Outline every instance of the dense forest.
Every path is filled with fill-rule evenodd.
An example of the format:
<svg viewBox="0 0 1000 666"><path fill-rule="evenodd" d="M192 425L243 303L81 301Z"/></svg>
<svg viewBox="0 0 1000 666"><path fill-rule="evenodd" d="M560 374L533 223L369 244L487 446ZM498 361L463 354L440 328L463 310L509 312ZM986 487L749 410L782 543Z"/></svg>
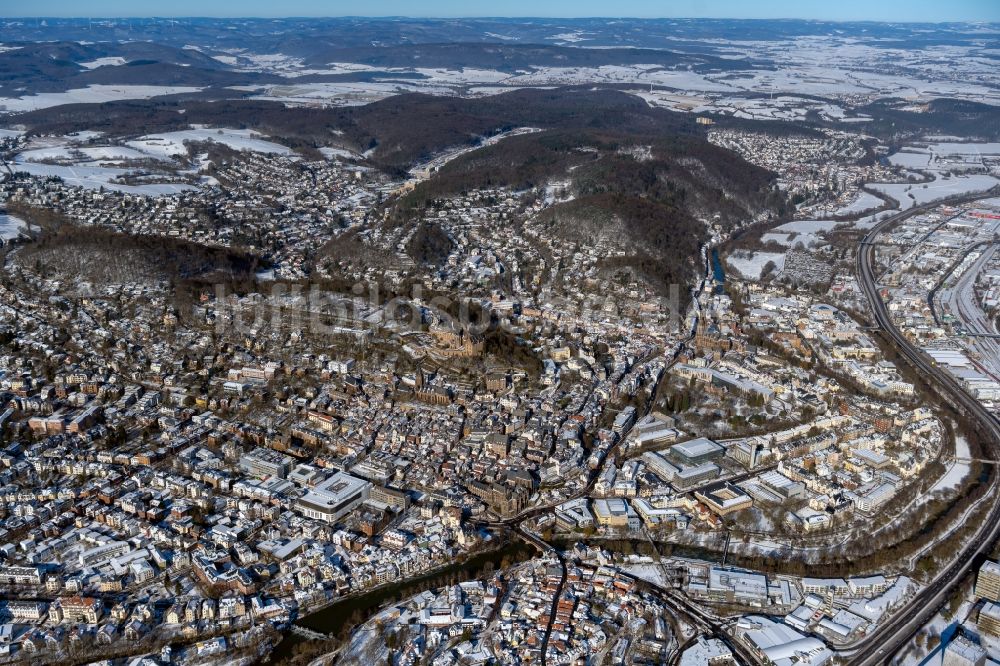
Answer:
<svg viewBox="0 0 1000 666"><path fill-rule="evenodd" d="M305 61L317 64L336 62L360 63L376 67L413 67L416 62L420 67L457 69L462 68L492 69L509 73L539 67L595 67L609 65L656 65L662 67L687 66L697 70L721 70L746 69L753 66L744 61L737 61L703 53L681 53L662 49L634 48L613 48L591 49L568 46L541 44L518 44L491 42L479 43L457 42L421 44L401 44L389 46L357 46L346 48L332 44L325 47L312 43Z"/></svg>
<svg viewBox="0 0 1000 666"><path fill-rule="evenodd" d="M125 234L101 228L76 226L67 224L43 236L39 241L25 246L13 256L16 262L45 276L75 283L88 282L96 285L158 281L213 280L241 280L251 278L261 262L256 256L234 249L209 246L171 237Z"/></svg>
<svg viewBox="0 0 1000 666"><path fill-rule="evenodd" d="M280 77L252 72L233 71L217 60L199 51L146 42L125 41L114 45L89 42L56 42L22 43L17 47L0 52L0 96L19 96L29 89L34 93L82 88L92 85L142 85L229 86L280 81ZM78 63L109 57L123 58L127 65L85 68Z"/></svg>
<svg viewBox="0 0 1000 666"><path fill-rule="evenodd" d="M709 142L693 116L652 107L634 95L610 89L571 86L555 89L527 89L474 99L416 94L400 95L363 106L339 108L289 108L277 103L247 100L166 102L117 102L108 104L64 106L20 115L17 120L33 131L59 133L90 129L117 136L126 131L147 133L185 128L191 123L254 128L310 155L318 146L337 145L359 152L368 151L370 164L401 178L411 166L459 145L479 145L484 136L519 127L535 127L543 131L506 138L448 162L401 200L392 203L391 224L405 224L437 199L481 188L498 187L525 190L563 181L572 200L552 206L539 221L570 240L626 251L606 260L608 268L633 268L658 287L690 278L693 268L689 261L708 234L706 222L731 226L765 214L778 218L786 213L786 203L774 186L774 175ZM418 263L438 263L450 252L451 242L441 230L426 226L414 233L406 250Z"/></svg>
<svg viewBox="0 0 1000 666"><path fill-rule="evenodd" d="M437 265L442 263L454 249L455 244L443 229L437 223L426 221L419 224L413 233L406 247L406 252L417 264L424 264Z"/></svg>
<svg viewBox="0 0 1000 666"><path fill-rule="evenodd" d="M1000 108L986 104L956 99L934 99L915 110L911 104L902 109L900 103L889 100L881 100L865 107L859 107L858 111L872 116L873 121L865 125L866 132L890 140L896 138L901 139L923 134L932 134L958 136L967 138L1000 139Z"/></svg>
<svg viewBox="0 0 1000 666"><path fill-rule="evenodd" d="M619 91L574 87L555 89L525 89L499 95L472 99L423 95L399 95L371 105L343 109L341 127L360 147L375 148L373 158L382 168L398 169L429 158L449 146L478 143L482 136L516 127L536 127L544 129L604 131L668 135L680 133L702 134L692 116L650 107L640 98Z"/></svg>
<svg viewBox="0 0 1000 666"><path fill-rule="evenodd" d="M17 115L17 123L34 133L63 134L83 130L99 131L113 137L185 129L191 124L255 129L293 147L337 145L360 152L373 148L372 160L376 166L397 173L452 146L477 144L483 136L520 126L569 129L599 129L652 134L701 133L692 116L649 107L643 100L624 92L570 87L550 90L528 89L477 99L416 94L397 95L368 105L340 108L289 108L280 103L254 100L198 101L127 101L98 104L65 105Z"/></svg>
<svg viewBox="0 0 1000 666"><path fill-rule="evenodd" d="M510 73L544 67L584 67L646 65L667 68L683 67L700 71L723 71L755 68L754 64L705 53L680 53L661 49L621 48L589 49L549 44L450 41L446 43L400 44L373 43L349 46L341 39L330 39L329 35L304 39L290 33L276 48L315 67L296 78L301 82L340 80L357 80L354 73L338 73L329 69L330 63L351 63L388 70L402 68L487 69ZM230 86L288 82L280 76L235 66L194 48L133 40L97 43L88 38L84 41L61 41L19 42L17 46L0 52L0 94L18 95L18 91L57 91L85 87L91 84L132 85L136 84L218 86L216 97L228 95L223 91ZM119 58L127 63L119 66L83 67L79 64L103 58ZM380 75L389 78L424 77L421 73L384 71Z"/></svg>
<svg viewBox="0 0 1000 666"><path fill-rule="evenodd" d="M681 135L670 137L584 129L546 132L512 137L452 160L396 204L390 221L401 224L438 199L486 187L506 187L521 190L559 182L565 199L543 210L536 221L548 235L582 245L619 251L605 259L602 265L612 270L630 268L658 289L690 280L695 269L692 259L707 236L706 220L729 227L748 221L764 211L777 218L789 212L784 197L774 188L773 174L695 136Z"/></svg>
<svg viewBox="0 0 1000 666"><path fill-rule="evenodd" d="M575 131L603 131L664 137L680 134L704 136L704 128L696 124L693 115L651 107L634 95L607 87L566 87L551 89L523 89L481 98L468 98L414 94L397 95L368 105L337 108L288 107L278 102L243 99L220 100L172 99L122 101L99 104L70 104L16 115L16 123L35 133L62 134L91 129L113 137L186 129L191 123L222 127L253 128L309 155L318 147L333 145L359 152L370 150L373 165L401 176L408 168L454 146L478 144L484 136L522 126ZM857 110L874 118L865 128L874 135L889 139L928 133L990 138L1000 137L1000 110L987 104L939 98L928 103L921 111L901 108L893 101L880 101ZM717 116L717 127L762 131L777 134L816 134L816 128L827 123L762 121ZM192 83L183 75L169 79L172 84ZM136 64L137 71L149 67L151 72L162 64ZM206 71L206 78L218 76L218 72Z"/></svg>

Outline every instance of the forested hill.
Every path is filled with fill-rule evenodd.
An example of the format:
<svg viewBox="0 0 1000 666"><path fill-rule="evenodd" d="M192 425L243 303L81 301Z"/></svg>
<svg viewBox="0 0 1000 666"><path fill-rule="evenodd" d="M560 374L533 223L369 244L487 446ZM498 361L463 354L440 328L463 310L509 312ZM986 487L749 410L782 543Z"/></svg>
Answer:
<svg viewBox="0 0 1000 666"><path fill-rule="evenodd" d="M554 130L512 137L452 160L395 205L390 221L402 225L439 199L482 188L499 187L526 190L558 183L562 201L545 209L536 220L546 234L589 247L601 246L625 252L625 256L606 263L608 268L632 270L659 290L672 283L685 284L694 276L699 245L707 239L709 223L730 227L762 215L780 217L787 212L785 199L776 188L772 174L697 136L630 133L600 129Z"/></svg>
<svg viewBox="0 0 1000 666"><path fill-rule="evenodd" d="M450 147L476 144L486 135L523 125L549 129L607 129L648 134L699 133L692 116L649 107L642 99L621 91L570 87L555 89L525 89L487 97L470 98L413 94L397 95L368 105L339 108L290 108L280 103L256 100L197 101L126 101L103 104L72 104L20 114L16 124L36 133L66 133L88 129L114 136L184 129L191 124L226 127L249 127L292 145L315 147L334 144L358 152L371 150L371 159L377 166L399 172Z"/></svg>
<svg viewBox="0 0 1000 666"><path fill-rule="evenodd" d="M481 146L448 162L406 197L392 203L391 224L405 224L417 219L419 210L437 199L484 187L505 187L522 191L564 181L571 200L553 206L540 221L549 231L583 243L605 242L627 252L625 268L638 270L655 285L687 281L693 274L698 245L708 237L710 223L730 226L756 218L786 214L784 198L776 191L773 175L710 143L694 116L651 107L641 98L622 91L590 87L566 87L554 89L527 89L475 99L417 94L398 95L368 105L342 108L290 108L262 101L234 100L221 102L185 101L180 115L178 102L127 102L55 109L20 115L18 121L34 131L70 132L88 128L119 136L140 126L143 132L179 129L193 122L211 126L250 127L307 153L320 146L335 145L366 155L369 164L402 178L409 168L459 146ZM433 262L447 244L440 238L413 248L422 261ZM490 146L481 145L484 137L519 127L532 127L542 131L503 138Z"/></svg>

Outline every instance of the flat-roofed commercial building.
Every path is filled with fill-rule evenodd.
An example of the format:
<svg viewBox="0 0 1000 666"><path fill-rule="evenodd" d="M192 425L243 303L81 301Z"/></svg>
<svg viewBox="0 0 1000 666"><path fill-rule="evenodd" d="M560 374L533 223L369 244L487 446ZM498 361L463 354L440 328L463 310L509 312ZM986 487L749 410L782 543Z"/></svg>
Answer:
<svg viewBox="0 0 1000 666"><path fill-rule="evenodd" d="M558 507L556 513L556 523L561 527L568 530L579 529L585 529L594 526L594 518L587 505L587 500L583 498L566 502Z"/></svg>
<svg viewBox="0 0 1000 666"><path fill-rule="evenodd" d="M372 486L370 482L339 472L309 491L295 503L295 508L304 516L333 524L368 499Z"/></svg>
<svg viewBox="0 0 1000 666"><path fill-rule="evenodd" d="M651 415L647 415L638 421L633 430L637 446L652 446L671 443L677 440L681 433L674 427L673 418Z"/></svg>
<svg viewBox="0 0 1000 666"><path fill-rule="evenodd" d="M670 457L684 465L699 465L723 457L726 449L711 439L702 437L670 446L669 453Z"/></svg>
<svg viewBox="0 0 1000 666"><path fill-rule="evenodd" d="M620 528L625 528L636 530L641 528L641 521L624 499L598 499L593 501L593 513L598 524L605 527Z"/></svg>
<svg viewBox="0 0 1000 666"><path fill-rule="evenodd" d="M723 482L706 488L695 493L696 498L702 502L714 513L721 516L751 507L753 503L752 497L740 488L727 482Z"/></svg>
<svg viewBox="0 0 1000 666"><path fill-rule="evenodd" d="M854 503L857 510L863 513L870 513L892 499L896 492L895 487L889 483L882 483L873 488L865 494L859 494L852 492L848 495Z"/></svg>
<svg viewBox="0 0 1000 666"><path fill-rule="evenodd" d="M665 527L677 529L686 529L689 523L688 517L678 508L657 506L643 498L632 499L632 508L650 530Z"/></svg>
<svg viewBox="0 0 1000 666"><path fill-rule="evenodd" d="M757 573L732 569L712 567L709 572L708 580L703 582L691 582L688 588L688 593L696 597L760 607L767 605L768 601L768 582L766 576Z"/></svg>
<svg viewBox="0 0 1000 666"><path fill-rule="evenodd" d="M838 578L815 578L807 577L802 579L802 588L804 593L825 596L831 595L844 597L851 595L851 590L849 585L844 579Z"/></svg>
<svg viewBox="0 0 1000 666"><path fill-rule="evenodd" d="M759 481L777 494L786 499L802 497L805 495L805 485L800 481L795 481L787 477L776 471L771 470L760 475Z"/></svg>
<svg viewBox="0 0 1000 666"><path fill-rule="evenodd" d="M713 463L710 462L691 467L683 467L673 478L671 482L676 489L683 490L690 488L700 483L717 479L721 471L720 467Z"/></svg>
<svg viewBox="0 0 1000 666"><path fill-rule="evenodd" d="M786 624L763 616L744 616L738 620L735 629L737 637L750 648L754 654L762 663L775 664L795 664L803 666L826 664L833 658L833 654L820 639L810 636L805 636Z"/></svg>
<svg viewBox="0 0 1000 666"><path fill-rule="evenodd" d="M646 451L640 458L641 462L645 464L650 471L663 480L667 482L671 482L680 469L658 453L650 451Z"/></svg>
<svg viewBox="0 0 1000 666"><path fill-rule="evenodd" d="M258 448L240 457L239 464L241 470L250 475L260 477L271 477L286 478L293 466L295 461L291 457L274 450L263 448Z"/></svg>

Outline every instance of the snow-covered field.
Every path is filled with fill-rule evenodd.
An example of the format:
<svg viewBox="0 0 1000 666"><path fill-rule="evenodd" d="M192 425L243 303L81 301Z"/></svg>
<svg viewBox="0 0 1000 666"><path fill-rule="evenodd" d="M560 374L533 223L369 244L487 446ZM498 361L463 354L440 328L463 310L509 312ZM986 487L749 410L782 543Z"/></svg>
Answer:
<svg viewBox="0 0 1000 666"><path fill-rule="evenodd" d="M113 161L150 159L150 155L126 146L83 146L79 147L67 146L55 146L28 150L20 153L19 158L28 162L38 162L52 160L108 162Z"/></svg>
<svg viewBox="0 0 1000 666"><path fill-rule="evenodd" d="M769 232L762 235L762 242L767 243L774 242L781 246L788 248L799 247L806 248L823 245L824 241L818 236L814 234L782 233Z"/></svg>
<svg viewBox="0 0 1000 666"><path fill-rule="evenodd" d="M871 120L870 116L852 115L843 107L833 104L791 95L780 95L776 97L762 98L755 98L740 96L726 96L707 102L692 110L698 113L713 112L745 119L770 120L803 120L812 112L827 120L846 122L866 122Z"/></svg>
<svg viewBox="0 0 1000 666"><path fill-rule="evenodd" d="M124 58L115 56L116 57L106 57L98 58L92 61L78 63L80 66L86 69L94 69L106 66L120 66L126 64L127 62Z"/></svg>
<svg viewBox="0 0 1000 666"><path fill-rule="evenodd" d="M842 223L832 220L798 220L783 224L775 228L775 231L790 233L813 234L830 230Z"/></svg>
<svg viewBox="0 0 1000 666"><path fill-rule="evenodd" d="M591 37L586 37L583 35L589 34L581 31L576 31L572 32L567 32L551 35L545 39L557 41L559 43L570 43L584 41L591 39Z"/></svg>
<svg viewBox="0 0 1000 666"><path fill-rule="evenodd" d="M991 156L1000 155L1000 143L950 142L930 143L926 146L907 146L902 150L889 156L890 163L900 167L918 170L947 170L953 168L956 157L960 163L981 164L981 160L968 158L980 158L984 155Z"/></svg>
<svg viewBox="0 0 1000 666"><path fill-rule="evenodd" d="M349 159L360 159L361 156L351 151L340 148L330 147L320 147L319 152L323 154L328 159L336 159L340 158Z"/></svg>
<svg viewBox="0 0 1000 666"><path fill-rule="evenodd" d="M944 142L929 145L930 150L939 155L1000 155L1000 143L996 142L986 143L973 143Z"/></svg>
<svg viewBox="0 0 1000 666"><path fill-rule="evenodd" d="M957 462L952 464L946 473L928 492L933 493L949 490L957 487L968 474L970 466L966 463Z"/></svg>
<svg viewBox="0 0 1000 666"><path fill-rule="evenodd" d="M0 240L7 241L18 237L22 230L27 230L27 225L25 221L12 215L0 214Z"/></svg>
<svg viewBox="0 0 1000 666"><path fill-rule="evenodd" d="M837 210L834 215L845 216L863 212L881 207L884 203L882 199L870 193L862 191L856 200L849 204Z"/></svg>
<svg viewBox="0 0 1000 666"><path fill-rule="evenodd" d="M397 81L343 82L314 82L266 87L258 86L232 86L233 89L248 92L257 92L253 99L264 99L295 104L325 102L341 105L362 104L394 95L415 92L440 95L453 94L454 88L443 84L423 83L401 79Z"/></svg>
<svg viewBox="0 0 1000 666"><path fill-rule="evenodd" d="M65 145L54 146L34 149L24 151L18 155L19 160L30 162L39 162L49 160L67 160L72 159L73 148Z"/></svg>
<svg viewBox="0 0 1000 666"><path fill-rule="evenodd" d="M755 252L753 253L734 253L729 255L726 260L732 269L746 279L759 279L763 268L770 262L775 262L777 273L784 269L785 253L765 252Z"/></svg>
<svg viewBox="0 0 1000 666"><path fill-rule="evenodd" d="M147 99L160 96L202 91L201 87L138 85L92 85L85 88L75 89L62 92L50 92L14 98L0 98L0 112L21 112L47 108L66 104L81 103L100 103L132 99Z"/></svg>
<svg viewBox="0 0 1000 666"><path fill-rule="evenodd" d="M969 464L965 462L953 462L946 473L935 484L928 492L932 494L937 492L950 490L959 486L970 470ZM963 458L968 459L970 455L968 443L962 436L956 438L955 448L956 452L955 457L961 459Z"/></svg>
<svg viewBox="0 0 1000 666"><path fill-rule="evenodd" d="M889 209L868 215L852 222L851 227L858 229L868 229L874 226L880 221L899 212L898 209Z"/></svg>
<svg viewBox="0 0 1000 666"><path fill-rule="evenodd" d="M470 83L499 83L511 77L508 73L493 70L470 68L463 68L458 70L439 68L418 68L414 70L424 76L428 82L466 85Z"/></svg>
<svg viewBox="0 0 1000 666"><path fill-rule="evenodd" d="M911 169L926 169L929 165L932 155L928 152L921 152L911 148L906 150L895 153L888 158L889 162L894 165Z"/></svg>
<svg viewBox="0 0 1000 666"><path fill-rule="evenodd" d="M383 70L387 75L370 82L305 83L296 93L283 91L287 86L276 86L265 94L273 98L296 98L331 99L347 94L376 95L402 89L429 92L440 86L472 86L499 85L508 89L516 87L599 83L633 83L670 88L676 91L729 94L717 101L719 111L743 117L782 119L800 118L809 110L827 119L845 122L866 122L870 117L854 114L836 104L819 102L798 95L834 95L876 92L887 95L924 97L941 96L1000 99L991 88L978 84L932 81L897 75L865 73L863 80L854 72L823 62L804 66L783 66L778 69L703 74L687 69L670 69L651 64L562 67L535 67L512 74L489 69L396 68ZM299 58L277 54L258 55L243 53L215 57L221 61L257 71L269 71L290 78L311 74L329 74L356 71L374 71L374 67L347 63L331 63L322 69L306 68ZM393 74L405 72L425 74L424 80L393 79ZM745 97L748 92L768 92L776 96L767 100Z"/></svg>
<svg viewBox="0 0 1000 666"><path fill-rule="evenodd" d="M89 146L79 148L80 152L93 161L139 160L142 159L148 159L149 155L125 146L110 146Z"/></svg>
<svg viewBox="0 0 1000 666"><path fill-rule="evenodd" d="M891 197L899 202L901 208L905 210L914 206L957 195L986 191L1000 184L1000 180L983 174L959 175L948 177L935 173L935 180L928 183L870 183L870 187Z"/></svg>
<svg viewBox="0 0 1000 666"><path fill-rule="evenodd" d="M800 246L805 248L824 245L825 241L818 235L823 232L828 231L838 225L845 223L831 220L797 220L780 225L770 232L762 236L762 242L774 242L785 247L795 247Z"/></svg>
<svg viewBox="0 0 1000 666"><path fill-rule="evenodd" d="M203 141L211 141L222 144L239 151L249 151L272 154L293 155L294 151L286 146L261 139L263 135L252 130L198 128L144 136L126 143L129 147L153 157L170 158L180 155L188 155L184 141L198 142Z"/></svg>
<svg viewBox="0 0 1000 666"><path fill-rule="evenodd" d="M125 185L112 183L111 180L129 172L125 169L77 165L66 166L17 161L13 169L41 177L56 176L60 178L69 186L78 186L88 189L105 189L137 194L155 196L173 194L194 188L189 185L177 183L154 183L139 185Z"/></svg>
<svg viewBox="0 0 1000 666"><path fill-rule="evenodd" d="M97 137L91 136L35 137L28 148L16 156L17 169L41 176L56 175L68 183L89 187L103 186L124 191L139 191L154 194L172 193L186 188L175 185L143 185L141 190L135 190L112 184L110 180L126 172L122 169L108 167L120 166L124 161L149 160L171 161L176 156L186 157L188 153L185 141L211 141L223 144L233 149L292 156L295 152L285 146L264 139L262 134L249 130L194 127L187 130L145 136L122 145L81 145L81 141ZM207 155L201 155L197 162L199 169L208 167ZM59 164L40 164L44 162L56 162Z"/></svg>
<svg viewBox="0 0 1000 666"><path fill-rule="evenodd" d="M146 159L169 160L178 156L187 156L188 150L185 141L211 141L223 144L235 150L243 150L271 154L294 155L294 151L286 146L265 140L261 134L250 130L195 127L187 130L148 135L129 142L125 145L88 146L78 145L77 141L92 138L91 136L42 138L33 140L31 148L19 154L15 159L15 169L39 176L59 176L67 185L95 189L100 188L154 196L172 194L191 189L191 185L179 183L146 183L139 185L125 185L113 183L114 179L128 173L127 169L114 167L117 161ZM202 155L197 162L201 169L207 167L207 155ZM59 161L67 164L44 164L43 161Z"/></svg>

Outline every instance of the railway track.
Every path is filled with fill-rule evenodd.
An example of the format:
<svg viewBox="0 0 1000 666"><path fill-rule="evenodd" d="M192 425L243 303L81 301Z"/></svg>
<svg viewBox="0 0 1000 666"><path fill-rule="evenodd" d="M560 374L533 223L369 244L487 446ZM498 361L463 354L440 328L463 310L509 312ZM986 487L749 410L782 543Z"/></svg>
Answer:
<svg viewBox="0 0 1000 666"><path fill-rule="evenodd" d="M1000 461L1000 420L960 386L955 378L935 365L928 356L918 349L896 328L880 295L875 274L875 250L877 237L889 227L909 217L946 203L961 203L989 196L985 194L970 196L915 207L880 222L865 235L860 244L856 260L856 270L858 281L870 304L872 315L879 328L892 342L899 353L930 382L941 398L974 423L985 444L987 457ZM974 536L961 546L953 559L936 577L889 620L866 637L865 646L849 655L848 663L858 666L871 666L888 662L938 611L968 574L983 560L1000 536L1000 494L994 493L994 499L987 516L979 525ZM999 481L995 474L990 480L995 486Z"/></svg>

